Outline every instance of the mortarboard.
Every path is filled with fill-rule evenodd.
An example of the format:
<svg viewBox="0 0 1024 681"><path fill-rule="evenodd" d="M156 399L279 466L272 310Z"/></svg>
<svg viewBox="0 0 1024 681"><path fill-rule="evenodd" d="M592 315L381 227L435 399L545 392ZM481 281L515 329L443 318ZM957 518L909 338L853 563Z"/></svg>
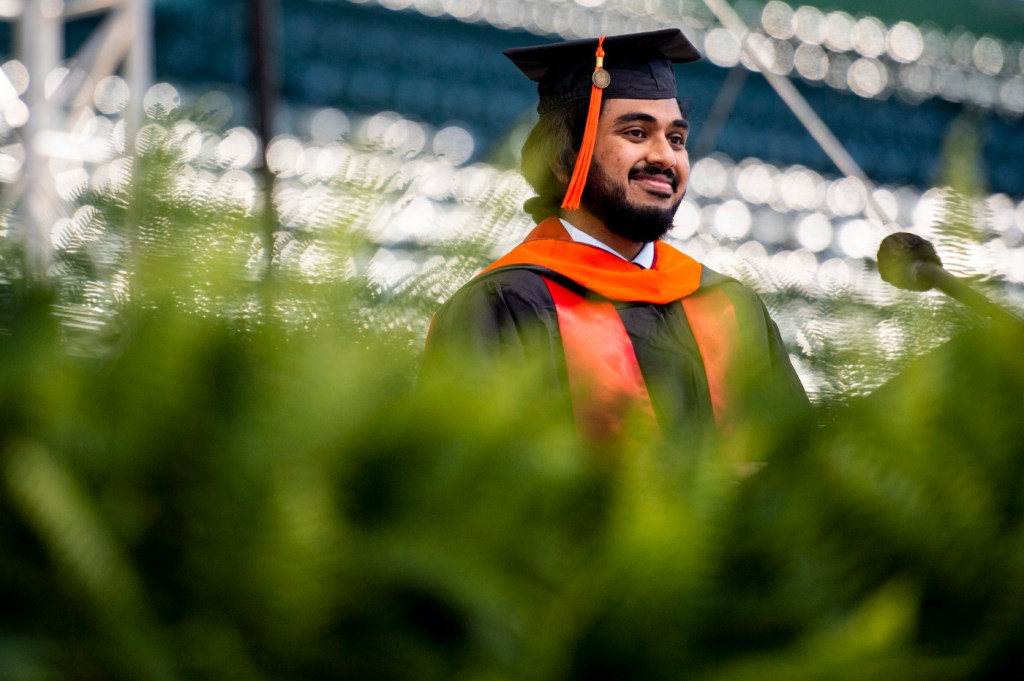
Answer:
<svg viewBox="0 0 1024 681"><path fill-rule="evenodd" d="M589 98L590 102L584 138L563 204L564 208L577 209L591 160L602 98L635 99L664 99L677 97L676 82L672 64L700 60L700 54L679 29L665 29L656 31L507 49L503 52L527 77L538 83L539 102L538 109L541 114L565 103Z"/></svg>

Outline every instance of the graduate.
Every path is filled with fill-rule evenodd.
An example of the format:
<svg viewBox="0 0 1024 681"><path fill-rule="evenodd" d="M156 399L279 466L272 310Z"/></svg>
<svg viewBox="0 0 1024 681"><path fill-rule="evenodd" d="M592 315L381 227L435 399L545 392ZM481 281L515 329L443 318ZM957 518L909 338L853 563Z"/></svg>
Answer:
<svg viewBox="0 0 1024 681"><path fill-rule="evenodd" d="M522 172L537 194L524 205L538 223L523 242L462 287L435 315L427 341L426 366L429 370L438 355L452 353L468 359L528 360L541 365L552 389L564 392L567 411L583 435L596 440L626 436L623 430L646 418L660 434L731 429L740 417L739 392L753 383L771 391L771 399L806 404L806 396L788 358L777 329L757 295L742 284L709 269L661 240L669 232L686 187L690 167L686 143L689 129L686 111L678 98L674 65L699 60L699 53L678 28L505 50L504 54L529 78L539 84L539 119L523 146Z"/></svg>

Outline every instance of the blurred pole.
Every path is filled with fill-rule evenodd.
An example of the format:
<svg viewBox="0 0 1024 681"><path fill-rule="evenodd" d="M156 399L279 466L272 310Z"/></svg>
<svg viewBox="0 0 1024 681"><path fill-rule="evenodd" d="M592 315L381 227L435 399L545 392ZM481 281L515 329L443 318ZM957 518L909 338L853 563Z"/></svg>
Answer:
<svg viewBox="0 0 1024 681"><path fill-rule="evenodd" d="M262 191L263 203L261 218L261 229L264 247L264 283L270 283L272 273L274 238L278 220L273 199L274 177L266 161L267 146L272 138L277 84L276 55L276 46L272 33L273 28L278 25L278 9L276 0L249 0L250 58L250 78L254 101L255 126L260 152L258 156L256 170Z"/></svg>
<svg viewBox="0 0 1024 681"><path fill-rule="evenodd" d="M29 84L23 98L29 111L29 117L21 132L25 148L23 208L21 219L24 242L25 274L28 281L35 284L45 283L52 256L51 229L58 216L58 202L52 174L49 168L45 146L48 134L54 130L57 124L55 107L51 105L46 90L47 77L59 66L64 50L62 13L64 4L57 0L29 0L24 3L17 31L17 49L29 74Z"/></svg>
<svg viewBox="0 0 1024 681"><path fill-rule="evenodd" d="M125 74L130 94L128 109L126 113L126 145L134 143L135 134L140 130L144 115L144 97L153 80L153 49L152 45L153 33L152 4L150 0L129 0L129 4L125 9L130 13L133 38L129 47L125 62Z"/></svg>

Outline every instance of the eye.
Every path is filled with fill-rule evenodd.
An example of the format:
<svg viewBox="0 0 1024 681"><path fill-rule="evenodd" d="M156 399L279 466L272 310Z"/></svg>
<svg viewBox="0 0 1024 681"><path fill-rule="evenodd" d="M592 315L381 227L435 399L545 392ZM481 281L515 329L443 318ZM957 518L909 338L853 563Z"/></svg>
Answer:
<svg viewBox="0 0 1024 681"><path fill-rule="evenodd" d="M669 143L675 146L683 147L686 143L686 136L679 134L669 134L668 139Z"/></svg>
<svg viewBox="0 0 1024 681"><path fill-rule="evenodd" d="M638 139L642 139L646 137L645 131L639 128L631 128L623 131L624 136L632 137Z"/></svg>

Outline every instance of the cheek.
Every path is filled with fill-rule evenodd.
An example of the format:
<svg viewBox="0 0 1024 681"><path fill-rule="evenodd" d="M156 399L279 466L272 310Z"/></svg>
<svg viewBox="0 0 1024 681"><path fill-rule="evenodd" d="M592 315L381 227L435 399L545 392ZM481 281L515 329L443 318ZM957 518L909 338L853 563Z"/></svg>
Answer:
<svg viewBox="0 0 1024 681"><path fill-rule="evenodd" d="M690 164L688 154L682 153L678 159L676 165L676 171L680 181L679 183L682 188L686 183L687 182L690 170Z"/></svg>

